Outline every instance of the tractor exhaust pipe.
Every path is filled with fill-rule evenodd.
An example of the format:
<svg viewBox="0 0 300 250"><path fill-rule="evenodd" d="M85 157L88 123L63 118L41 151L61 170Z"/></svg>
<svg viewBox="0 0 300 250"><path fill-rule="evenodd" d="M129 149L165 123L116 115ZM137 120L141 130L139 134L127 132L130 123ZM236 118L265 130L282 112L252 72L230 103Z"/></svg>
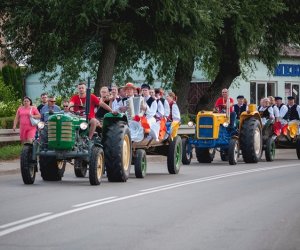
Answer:
<svg viewBox="0 0 300 250"><path fill-rule="evenodd" d="M90 77L88 77L88 84L86 94L86 108L85 106L86 120L88 124L89 120L90 119L88 119L90 111L90 106L91 94L90 81Z"/></svg>

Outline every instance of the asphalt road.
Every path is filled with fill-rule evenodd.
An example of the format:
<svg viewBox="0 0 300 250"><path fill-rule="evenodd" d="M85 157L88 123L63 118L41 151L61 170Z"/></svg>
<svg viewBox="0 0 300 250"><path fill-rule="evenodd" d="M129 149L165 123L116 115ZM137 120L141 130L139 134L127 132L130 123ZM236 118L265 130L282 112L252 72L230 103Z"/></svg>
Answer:
<svg viewBox="0 0 300 250"><path fill-rule="evenodd" d="M245 164L241 162L235 166L230 166L218 158L211 164L199 164L194 160L190 166L182 166L179 175L168 175L166 165L166 160L161 157L148 157L148 174L145 179L136 179L133 174L127 183L109 183L105 177L100 186L90 186L88 178L80 179L75 177L70 168L61 182L43 182L39 174L34 185L24 185L19 173L0 176L0 249L114 249L178 249L213 250L217 249L240 250L295 250L300 248L300 163L293 149L277 151L276 159L273 163L261 162L257 164Z"/></svg>

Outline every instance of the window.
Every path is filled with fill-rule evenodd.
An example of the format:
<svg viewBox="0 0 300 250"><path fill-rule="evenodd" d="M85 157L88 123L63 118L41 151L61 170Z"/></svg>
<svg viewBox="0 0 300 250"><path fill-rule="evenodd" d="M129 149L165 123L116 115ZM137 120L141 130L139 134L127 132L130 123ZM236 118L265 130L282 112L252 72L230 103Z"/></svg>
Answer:
<svg viewBox="0 0 300 250"><path fill-rule="evenodd" d="M286 82L285 85L285 102L287 102L287 97L289 96L293 96L295 99L295 103L299 104L299 95L300 97L299 89L300 89L299 87L300 83L292 83Z"/></svg>
<svg viewBox="0 0 300 250"><path fill-rule="evenodd" d="M275 96L276 92L276 83L274 82L250 82L250 103L251 103L259 105L260 100L265 97L270 96Z"/></svg>

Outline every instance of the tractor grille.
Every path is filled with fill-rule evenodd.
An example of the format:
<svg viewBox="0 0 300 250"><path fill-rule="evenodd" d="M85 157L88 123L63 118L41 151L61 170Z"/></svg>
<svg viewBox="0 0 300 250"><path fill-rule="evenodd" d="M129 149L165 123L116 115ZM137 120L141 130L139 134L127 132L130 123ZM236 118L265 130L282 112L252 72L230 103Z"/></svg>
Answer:
<svg viewBox="0 0 300 250"><path fill-rule="evenodd" d="M198 138L213 138L213 118L211 117L201 117L199 118L198 133Z"/></svg>
<svg viewBox="0 0 300 250"><path fill-rule="evenodd" d="M56 149L63 149L68 150L66 149L71 149L74 144L75 138L75 130L71 121L65 121L57 120L55 121L49 121L48 124L48 140L49 148Z"/></svg>

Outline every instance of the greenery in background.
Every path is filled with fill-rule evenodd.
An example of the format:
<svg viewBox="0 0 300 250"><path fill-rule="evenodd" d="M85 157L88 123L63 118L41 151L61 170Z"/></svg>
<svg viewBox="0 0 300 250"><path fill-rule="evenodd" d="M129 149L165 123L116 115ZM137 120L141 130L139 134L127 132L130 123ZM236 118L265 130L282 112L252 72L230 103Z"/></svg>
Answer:
<svg viewBox="0 0 300 250"><path fill-rule="evenodd" d="M11 129L13 126L14 116L10 116L12 117L0 117L0 129Z"/></svg>
<svg viewBox="0 0 300 250"><path fill-rule="evenodd" d="M0 160L9 160L19 158L20 154L21 154L22 146L20 143L12 143L9 145L0 145Z"/></svg>
<svg viewBox="0 0 300 250"><path fill-rule="evenodd" d="M22 98L23 94L23 90L22 85L23 87L23 81L22 76L24 72L21 71L23 70L19 67L16 68L9 65L7 65L2 68L2 76L4 84L4 85L9 87L13 89L14 96L18 99Z"/></svg>
<svg viewBox="0 0 300 250"><path fill-rule="evenodd" d="M16 93L11 85L5 85L3 81L3 79L0 75L0 117L7 117L14 116L18 107L21 105L21 100L17 97ZM0 126L2 123L1 121L1 123Z"/></svg>

